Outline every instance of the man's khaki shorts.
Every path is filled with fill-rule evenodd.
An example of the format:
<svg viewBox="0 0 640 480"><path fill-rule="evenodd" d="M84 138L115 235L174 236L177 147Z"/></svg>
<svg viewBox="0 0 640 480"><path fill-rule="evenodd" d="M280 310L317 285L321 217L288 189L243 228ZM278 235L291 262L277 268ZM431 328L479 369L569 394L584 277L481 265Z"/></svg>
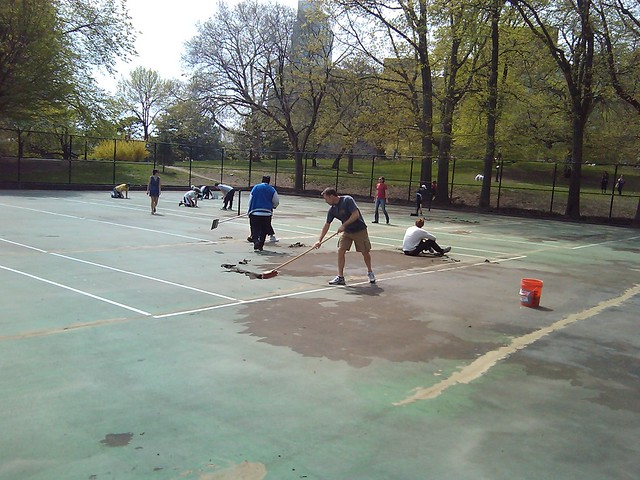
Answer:
<svg viewBox="0 0 640 480"><path fill-rule="evenodd" d="M352 243L355 243L356 251L364 253L371 251L371 244L368 236L368 232L367 228L362 230L354 233L343 232L339 239L338 244L338 249L340 250L349 251L351 247Z"/></svg>

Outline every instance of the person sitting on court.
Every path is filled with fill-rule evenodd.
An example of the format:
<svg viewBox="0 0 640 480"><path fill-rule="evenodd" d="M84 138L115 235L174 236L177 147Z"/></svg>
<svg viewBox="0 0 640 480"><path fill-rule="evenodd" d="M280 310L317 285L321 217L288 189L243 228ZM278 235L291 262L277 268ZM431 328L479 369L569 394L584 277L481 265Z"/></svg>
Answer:
<svg viewBox="0 0 640 480"><path fill-rule="evenodd" d="M179 206L193 207L197 207L198 197L198 193L196 190L192 189L185 193L185 194L182 201L180 203L179 201Z"/></svg>
<svg viewBox="0 0 640 480"><path fill-rule="evenodd" d="M434 251L438 256L442 256L450 251L452 247L441 248L436 241L436 237L429 232L423 229L424 223L424 218L418 218L415 222L415 226L409 227L404 236L402 249L405 255L415 256L419 255L422 251L429 252Z"/></svg>
<svg viewBox="0 0 640 480"><path fill-rule="evenodd" d="M111 193L111 197L114 198L127 198L128 200L128 192L130 188L130 184L126 183L128 184L122 184L115 186Z"/></svg>

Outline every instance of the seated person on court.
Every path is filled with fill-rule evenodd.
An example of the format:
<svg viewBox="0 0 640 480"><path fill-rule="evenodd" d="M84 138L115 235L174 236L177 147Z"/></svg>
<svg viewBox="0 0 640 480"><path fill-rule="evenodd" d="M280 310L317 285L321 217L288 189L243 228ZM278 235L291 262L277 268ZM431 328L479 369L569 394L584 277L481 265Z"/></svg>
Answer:
<svg viewBox="0 0 640 480"><path fill-rule="evenodd" d="M126 183L128 184L122 184L115 186L111 193L111 197L114 198L127 198L128 200L128 192L130 188L130 184ZM124 191L124 196L123 194Z"/></svg>
<svg viewBox="0 0 640 480"><path fill-rule="evenodd" d="M442 248L437 244L435 236L422 228L424 225L424 218L418 218L415 222L415 226L409 227L404 236L402 249L405 255L416 256L425 251L427 252L434 251L436 255L441 256L450 251L451 247Z"/></svg>
<svg viewBox="0 0 640 480"><path fill-rule="evenodd" d="M198 197L198 193L196 190L192 189L185 193L183 199L180 203L179 201L179 206L183 205L187 207L197 207Z"/></svg>

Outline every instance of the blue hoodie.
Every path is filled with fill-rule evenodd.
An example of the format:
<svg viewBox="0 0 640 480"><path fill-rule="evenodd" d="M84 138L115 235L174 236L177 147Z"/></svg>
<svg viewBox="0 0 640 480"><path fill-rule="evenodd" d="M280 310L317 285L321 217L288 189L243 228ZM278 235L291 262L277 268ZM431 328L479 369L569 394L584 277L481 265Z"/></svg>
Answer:
<svg viewBox="0 0 640 480"><path fill-rule="evenodd" d="M274 187L267 183L259 183L253 187L250 193L248 212L249 215L267 216L271 216L273 211L279 204L279 198L277 192Z"/></svg>

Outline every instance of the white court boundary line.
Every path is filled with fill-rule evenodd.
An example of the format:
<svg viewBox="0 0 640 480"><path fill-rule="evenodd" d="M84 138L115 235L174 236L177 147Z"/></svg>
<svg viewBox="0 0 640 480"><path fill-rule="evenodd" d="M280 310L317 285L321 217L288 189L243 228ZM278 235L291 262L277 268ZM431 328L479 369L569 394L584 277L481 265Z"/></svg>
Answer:
<svg viewBox="0 0 640 480"><path fill-rule="evenodd" d="M99 223L107 225L137 230L170 236L192 240L210 244L217 244L217 242L207 239L174 233L168 232L161 230L147 228L113 222L66 214L37 209L27 207L8 205L0 202L0 206L4 206L13 208L17 208L29 211L74 219Z"/></svg>
<svg viewBox="0 0 640 480"><path fill-rule="evenodd" d="M221 294L174 282L153 277L135 272L130 271L73 257L66 255L53 252L49 252L35 247L1 238L0 241L4 242L25 248L30 249L46 254L73 261L86 264L113 271L145 279L156 282L181 288L232 301L242 303L241 300ZM15 273L21 273L46 282L52 282L40 277L32 276L24 272L15 270ZM14 270L7 267L3 268L13 271Z"/></svg>
<svg viewBox="0 0 640 480"><path fill-rule="evenodd" d="M603 245L611 243L621 243L619 242L634 240L640 238L640 236L635 236L630 238L624 239L616 239L603 242L584 245L573 247L572 246L572 250L575 250L585 248L589 248Z"/></svg>
<svg viewBox="0 0 640 480"><path fill-rule="evenodd" d="M351 286L368 285L370 281L366 281L351 283L346 286L334 286L324 287L307 290L263 297L250 300L238 301L233 303L218 305L163 314L153 316L153 318L165 318L185 315L209 311L218 309L267 301L304 295L331 290L338 288L344 288L348 289ZM485 261L471 264L448 266L433 270L412 272L408 271L401 274L377 279L377 282L398 279L402 279L416 276L427 275L443 272L463 269L477 266L486 265ZM526 255L519 256L496 260L494 263L500 263L519 259L526 258Z"/></svg>
<svg viewBox="0 0 640 480"><path fill-rule="evenodd" d="M531 345L545 336L579 321L588 319L612 307L616 307L629 300L640 293L640 284L635 284L617 297L600 302L595 306L580 312L574 313L548 326L513 339L510 344L486 353L459 371L455 372L448 378L428 388L416 388L414 394L401 401L393 403L394 406L403 406L421 400L427 400L436 398L450 387L459 384L467 384L481 377L499 362L504 360L512 354Z"/></svg>
<svg viewBox="0 0 640 480"><path fill-rule="evenodd" d="M107 299L107 298L96 295L56 282L34 275L8 267L0 265L0 269L8 271L34 279L61 288L66 289L79 294L131 311L146 316L151 316L151 313L117 302Z"/></svg>

